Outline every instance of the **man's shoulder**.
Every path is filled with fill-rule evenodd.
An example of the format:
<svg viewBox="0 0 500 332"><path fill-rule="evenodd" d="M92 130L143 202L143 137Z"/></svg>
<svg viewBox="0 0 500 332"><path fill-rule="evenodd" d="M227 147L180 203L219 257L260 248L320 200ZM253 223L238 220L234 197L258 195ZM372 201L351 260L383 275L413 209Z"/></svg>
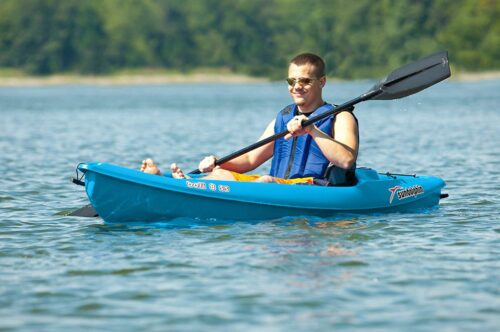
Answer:
<svg viewBox="0 0 500 332"><path fill-rule="evenodd" d="M341 112L335 116L334 125L338 128L357 128L358 126L358 120L355 116L352 111L350 111L346 110Z"/></svg>

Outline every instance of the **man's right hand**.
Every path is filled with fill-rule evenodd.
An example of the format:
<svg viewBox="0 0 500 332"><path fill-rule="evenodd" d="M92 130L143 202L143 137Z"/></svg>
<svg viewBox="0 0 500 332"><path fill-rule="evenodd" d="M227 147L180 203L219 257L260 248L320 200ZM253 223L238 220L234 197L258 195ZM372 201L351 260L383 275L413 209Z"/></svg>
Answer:
<svg viewBox="0 0 500 332"><path fill-rule="evenodd" d="M215 167L216 161L216 157L212 155L204 158L199 164L199 165L198 169L203 173L211 172Z"/></svg>

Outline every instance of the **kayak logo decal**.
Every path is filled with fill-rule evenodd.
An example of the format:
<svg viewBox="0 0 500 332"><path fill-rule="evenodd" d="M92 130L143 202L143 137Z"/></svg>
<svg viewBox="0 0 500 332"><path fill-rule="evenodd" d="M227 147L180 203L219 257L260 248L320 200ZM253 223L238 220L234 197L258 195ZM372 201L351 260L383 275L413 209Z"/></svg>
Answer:
<svg viewBox="0 0 500 332"><path fill-rule="evenodd" d="M208 183L208 189L212 191L226 192L230 192L230 186L228 185L223 185L221 184L217 185L213 183ZM205 182L195 182L187 180L185 185L189 188L191 188L205 190L207 189L207 183Z"/></svg>
<svg viewBox="0 0 500 332"><path fill-rule="evenodd" d="M389 202L391 205L397 190L401 188L400 186L396 186L388 189L391 193L390 200L389 198Z"/></svg>
<svg viewBox="0 0 500 332"><path fill-rule="evenodd" d="M411 197L415 197L419 195L424 193L424 190L422 186L418 185L415 185L407 188L403 188L400 186L395 186L391 188L387 189L391 192L390 200L389 198L389 203L392 204L394 197L397 195L398 200L401 200L406 199Z"/></svg>

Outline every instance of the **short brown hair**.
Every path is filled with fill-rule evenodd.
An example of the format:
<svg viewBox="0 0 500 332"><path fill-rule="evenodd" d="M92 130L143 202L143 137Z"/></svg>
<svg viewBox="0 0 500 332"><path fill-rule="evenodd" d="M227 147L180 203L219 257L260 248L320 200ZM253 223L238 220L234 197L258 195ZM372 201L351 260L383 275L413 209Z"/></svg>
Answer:
<svg viewBox="0 0 500 332"><path fill-rule="evenodd" d="M315 74L316 74L318 78L325 76L325 64L322 58L319 56L315 54L311 53L303 53L294 57L290 62L290 64L294 64L298 66L309 64L313 65L315 68Z"/></svg>

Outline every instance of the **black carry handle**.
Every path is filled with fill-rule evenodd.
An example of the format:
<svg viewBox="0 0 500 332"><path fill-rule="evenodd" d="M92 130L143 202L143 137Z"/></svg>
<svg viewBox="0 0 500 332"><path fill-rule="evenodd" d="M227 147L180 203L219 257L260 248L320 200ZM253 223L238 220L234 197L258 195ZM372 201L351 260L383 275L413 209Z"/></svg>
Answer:
<svg viewBox="0 0 500 332"><path fill-rule="evenodd" d="M389 100L401 98L414 94L451 76L447 51L443 51L431 55L395 70L386 77L373 86L369 91L358 97L320 115L311 118L302 122L302 126L305 127L315 122L343 111L361 102L372 99L377 100ZM287 130L270 136L215 161L215 166L220 165L264 145L287 135L289 133ZM189 174L200 174L201 170L196 169Z"/></svg>

